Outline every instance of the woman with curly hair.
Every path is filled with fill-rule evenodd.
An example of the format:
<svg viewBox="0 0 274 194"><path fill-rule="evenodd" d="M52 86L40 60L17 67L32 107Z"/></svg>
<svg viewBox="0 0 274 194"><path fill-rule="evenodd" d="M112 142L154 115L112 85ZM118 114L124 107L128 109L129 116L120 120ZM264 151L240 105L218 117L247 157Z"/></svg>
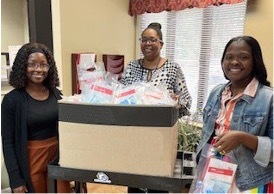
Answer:
<svg viewBox="0 0 274 194"><path fill-rule="evenodd" d="M59 84L58 72L56 67L54 58L52 53L45 45L37 43L27 43L20 48L15 58L9 78L9 84L15 88L12 91L5 95L2 102L1 111L1 129L3 151L5 163L9 177L10 186L13 193L24 193L26 192L47 193L47 164L57 158L58 154L58 107L57 100L61 99L61 92L56 88ZM68 181L58 181L58 192L70 193L70 186Z"/></svg>

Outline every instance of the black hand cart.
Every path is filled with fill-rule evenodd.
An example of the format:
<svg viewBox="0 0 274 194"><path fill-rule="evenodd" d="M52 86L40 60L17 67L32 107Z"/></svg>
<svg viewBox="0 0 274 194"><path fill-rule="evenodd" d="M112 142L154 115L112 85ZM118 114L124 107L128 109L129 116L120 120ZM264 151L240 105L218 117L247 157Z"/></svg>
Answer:
<svg viewBox="0 0 274 194"><path fill-rule="evenodd" d="M158 190L163 190L169 192L181 193L185 191L190 185L194 177L194 168L193 153L189 153L177 152L177 158L173 177L164 177L132 174L112 172L106 171L75 169L71 168L61 167L59 165L52 163L48 165L48 192L53 193L57 193L56 182L57 179L63 180L74 181L80 185L85 185L86 182L92 183L96 183L125 186L139 188L144 188ZM83 190L86 191L86 189Z"/></svg>

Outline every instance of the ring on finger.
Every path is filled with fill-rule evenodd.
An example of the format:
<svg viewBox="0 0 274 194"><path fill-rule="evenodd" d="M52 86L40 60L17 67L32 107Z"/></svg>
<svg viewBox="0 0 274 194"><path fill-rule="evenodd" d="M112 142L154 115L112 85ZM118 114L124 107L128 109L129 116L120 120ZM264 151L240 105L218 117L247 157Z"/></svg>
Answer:
<svg viewBox="0 0 274 194"><path fill-rule="evenodd" d="M223 155L227 154L226 153L225 149L224 151L223 149L220 153Z"/></svg>

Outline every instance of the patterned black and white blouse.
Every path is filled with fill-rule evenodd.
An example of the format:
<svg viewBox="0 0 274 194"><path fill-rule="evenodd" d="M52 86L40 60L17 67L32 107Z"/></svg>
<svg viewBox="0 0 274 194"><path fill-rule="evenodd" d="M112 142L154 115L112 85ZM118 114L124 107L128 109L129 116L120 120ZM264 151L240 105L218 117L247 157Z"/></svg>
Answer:
<svg viewBox="0 0 274 194"><path fill-rule="evenodd" d="M190 115L190 109L192 100L186 85L185 78L182 70L180 66L175 62L167 60L164 65L156 69L152 70L145 68L141 65L141 59L132 61L127 65L125 70L120 81L123 85L130 85L136 82L151 82L155 86L162 85L166 85L168 91L177 95L179 95L179 101L180 105L179 113L179 117L186 115ZM147 81L148 75L152 73L150 81Z"/></svg>

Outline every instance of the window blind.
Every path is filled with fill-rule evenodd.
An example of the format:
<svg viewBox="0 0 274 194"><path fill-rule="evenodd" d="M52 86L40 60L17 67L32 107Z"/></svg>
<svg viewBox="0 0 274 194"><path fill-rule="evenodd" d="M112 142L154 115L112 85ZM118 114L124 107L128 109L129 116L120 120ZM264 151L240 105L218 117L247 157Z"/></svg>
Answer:
<svg viewBox="0 0 274 194"><path fill-rule="evenodd" d="M221 66L221 57L226 43L233 37L243 35L245 17L246 13L246 1L236 4L225 4L221 6L212 6L205 8L193 8L175 12L147 13L137 16L137 33L140 37L142 32L151 22L159 22L162 26L163 37L164 45L161 51L161 55L180 64L183 70L188 88L193 100L191 110L192 114L202 110L203 107L211 90L218 84L227 82L224 77ZM137 52L137 56L143 57L139 46Z"/></svg>

